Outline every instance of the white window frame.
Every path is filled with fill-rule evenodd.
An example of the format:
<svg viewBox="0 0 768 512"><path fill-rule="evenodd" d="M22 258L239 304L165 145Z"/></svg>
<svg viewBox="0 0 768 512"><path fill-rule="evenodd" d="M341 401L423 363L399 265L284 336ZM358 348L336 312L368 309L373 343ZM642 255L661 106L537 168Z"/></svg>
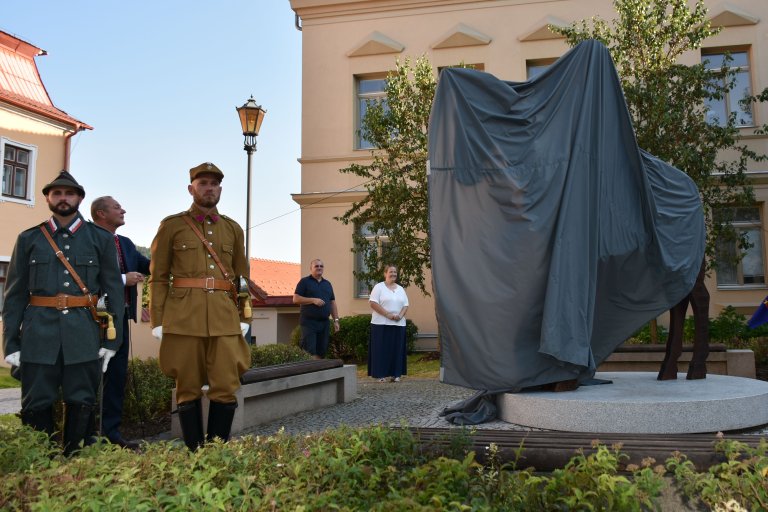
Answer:
<svg viewBox="0 0 768 512"><path fill-rule="evenodd" d="M354 277L354 298L368 298L370 295L371 287L367 287L367 292L362 289L368 283L364 283L355 276ZM371 223L366 223L357 228L359 234L363 234L370 245L376 243L376 234L370 231ZM363 256L360 252L355 252L355 270L359 272L359 271L363 270L364 263ZM389 243L389 239L387 236L379 234L377 248L379 256L382 254L382 246Z"/></svg>
<svg viewBox="0 0 768 512"><path fill-rule="evenodd" d="M746 65L734 65L735 63L731 61L730 71L746 72L749 86L749 94L752 95L754 90L751 53L750 47L738 46L736 47L720 47L702 48L701 53L701 59L702 65L704 60L710 60L708 67L712 65L712 56L717 56L717 58L727 53L732 55L737 54L746 54ZM727 117L734 111L734 107L743 112L738 99L734 100L731 96L731 91L729 91L723 100ZM753 105L749 112L751 119L750 124L740 124L737 115L736 128L749 128L757 126L755 118L755 110ZM706 67L711 73L721 76L720 68L716 68ZM725 126L727 119L720 120L718 117L719 121L718 126Z"/></svg>
<svg viewBox="0 0 768 512"><path fill-rule="evenodd" d="M529 59L526 60L526 80L530 80L542 73L555 62L559 59L556 57L547 58ZM531 72L532 70L536 70L532 76Z"/></svg>
<svg viewBox="0 0 768 512"><path fill-rule="evenodd" d="M0 136L0 159L4 164L5 158L6 145L15 146L30 152L30 156L28 166L28 171L26 197L25 199L11 196L0 195L0 202L10 202L22 204L29 206L35 206L35 197L36 165L38 150L37 146L23 143Z"/></svg>
<svg viewBox="0 0 768 512"><path fill-rule="evenodd" d="M753 251L760 258L763 270L763 282L744 283L743 260L735 265L736 282L732 283L721 283L720 278L723 274L718 270L716 274L717 289L763 289L768 287L766 280L765 242L763 225L762 204L758 204L748 208L755 209L758 214L758 220L735 220L730 223L736 230L740 232L744 230L756 230L760 235L760 246L756 245L747 249L747 253ZM739 249L735 247L731 249L735 251Z"/></svg>
<svg viewBox="0 0 768 512"><path fill-rule="evenodd" d="M380 91L365 93L360 93L360 86L362 81L382 80L386 81L387 76L386 72L381 74L357 75L354 78L355 104L355 113L354 146L355 150L367 150L376 149L373 144L363 139L361 133L364 112L362 110L360 106L362 100L368 101L381 99L386 100L386 93L383 89Z"/></svg>

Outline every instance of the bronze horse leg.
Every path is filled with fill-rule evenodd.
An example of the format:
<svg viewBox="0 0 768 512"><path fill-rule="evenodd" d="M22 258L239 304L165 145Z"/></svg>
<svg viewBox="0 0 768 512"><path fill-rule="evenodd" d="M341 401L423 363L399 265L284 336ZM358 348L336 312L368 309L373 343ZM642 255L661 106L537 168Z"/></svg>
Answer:
<svg viewBox="0 0 768 512"><path fill-rule="evenodd" d="M704 283L704 266L703 264L693 289L689 296L693 310L694 316L695 331L693 353L692 359L688 369L687 380L702 379L706 378L707 372L706 362L709 352L709 313L710 295Z"/></svg>
<svg viewBox="0 0 768 512"><path fill-rule="evenodd" d="M670 325L664 360L658 375L657 380L673 380L677 378L678 367L677 362L682 352L685 315L690 302L693 310L695 331L693 354L686 378L690 380L706 378L706 362L709 352L709 344L708 319L710 295L704 283L705 271L705 264L703 262L692 291L670 310Z"/></svg>
<svg viewBox="0 0 768 512"><path fill-rule="evenodd" d="M685 314L687 310L691 293L684 298L670 310L670 318L669 331L666 345L665 356L656 380L676 380L678 369L677 363L682 351L682 346Z"/></svg>

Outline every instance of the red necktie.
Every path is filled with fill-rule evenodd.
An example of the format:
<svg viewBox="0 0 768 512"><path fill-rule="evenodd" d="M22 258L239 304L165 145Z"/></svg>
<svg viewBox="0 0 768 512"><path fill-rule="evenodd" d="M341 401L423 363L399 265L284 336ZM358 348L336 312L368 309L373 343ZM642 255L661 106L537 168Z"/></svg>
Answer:
<svg viewBox="0 0 768 512"><path fill-rule="evenodd" d="M124 274L126 273L125 263L121 248L119 241L119 237L115 234L114 239L117 252L117 257L121 273Z"/></svg>
<svg viewBox="0 0 768 512"><path fill-rule="evenodd" d="M114 235L114 239L116 247L117 253L117 257L121 273L122 274L126 274L126 267L124 258L119 241L119 237L116 235ZM130 300L127 286L124 286L124 300L127 308Z"/></svg>

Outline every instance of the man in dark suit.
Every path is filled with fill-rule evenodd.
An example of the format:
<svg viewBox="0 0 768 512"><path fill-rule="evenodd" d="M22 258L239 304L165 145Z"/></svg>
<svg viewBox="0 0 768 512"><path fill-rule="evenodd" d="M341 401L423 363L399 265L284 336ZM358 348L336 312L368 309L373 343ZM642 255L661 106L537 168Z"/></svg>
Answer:
<svg viewBox="0 0 768 512"><path fill-rule="evenodd" d="M129 319L137 322L138 285L144 281L144 276L149 274L149 259L138 252L135 245L129 238L116 234L117 228L125 224L124 216L126 212L116 200L108 195L94 200L91 206L91 214L93 222L113 235L125 289L125 300L126 308L123 325L123 341L116 355L111 361L105 374L101 419L102 433L112 443L131 449L138 449L138 443L125 440L119 430L121 421L127 376L130 338Z"/></svg>

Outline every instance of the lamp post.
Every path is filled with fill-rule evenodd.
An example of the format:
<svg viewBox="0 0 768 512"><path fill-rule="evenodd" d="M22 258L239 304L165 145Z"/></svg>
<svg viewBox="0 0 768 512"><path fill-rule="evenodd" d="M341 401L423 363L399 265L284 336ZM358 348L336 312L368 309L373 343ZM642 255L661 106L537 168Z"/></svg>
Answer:
<svg viewBox="0 0 768 512"><path fill-rule="evenodd" d="M252 155L256 148L256 138L258 134L266 112L261 106L256 104L255 100L251 96L245 104L236 108L239 116L244 137L244 149L247 153L247 194L246 217L245 244L247 264L250 266L250 209L251 202L250 198L251 192L251 169Z"/></svg>

